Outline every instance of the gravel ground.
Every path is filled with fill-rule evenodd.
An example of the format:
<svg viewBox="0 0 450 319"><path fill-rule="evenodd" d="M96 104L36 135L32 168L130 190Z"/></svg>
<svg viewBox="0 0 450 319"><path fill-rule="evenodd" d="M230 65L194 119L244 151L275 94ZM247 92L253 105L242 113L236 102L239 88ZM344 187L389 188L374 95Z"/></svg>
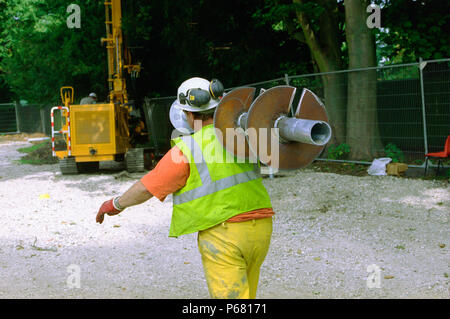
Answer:
<svg viewBox="0 0 450 319"><path fill-rule="evenodd" d="M2 205L0 232L0 298L209 298L196 243L196 234L182 236L176 239L168 237L172 200L170 196L162 203L155 199L129 209L117 216L107 217L102 225L95 223L95 215L102 202L127 190L142 174L122 175L119 167L102 163L100 173L90 175L62 176L57 165L30 166L14 163L23 155L15 150L30 144L14 141L0 144L0 198ZM428 181L382 176L357 177L315 172L308 168L294 172L282 173L273 180L264 179L276 213L272 243L261 273L257 298L449 298L449 229L450 193L448 181ZM375 278L375 287L366 284L368 277ZM368 265L373 265L378 271L368 270Z"/></svg>

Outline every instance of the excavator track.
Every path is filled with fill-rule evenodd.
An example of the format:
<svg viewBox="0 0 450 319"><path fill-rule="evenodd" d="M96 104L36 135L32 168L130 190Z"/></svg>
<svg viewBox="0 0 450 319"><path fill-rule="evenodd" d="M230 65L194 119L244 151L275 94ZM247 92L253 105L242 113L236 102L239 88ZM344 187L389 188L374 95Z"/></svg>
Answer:
<svg viewBox="0 0 450 319"><path fill-rule="evenodd" d="M74 157L67 157L59 160L59 164L60 170L63 175L71 175L78 174L78 170L76 162Z"/></svg>
<svg viewBox="0 0 450 319"><path fill-rule="evenodd" d="M126 170L131 173L136 172L143 172L144 170L144 150L141 148L137 148L135 149L131 149L126 152L125 156L125 160Z"/></svg>

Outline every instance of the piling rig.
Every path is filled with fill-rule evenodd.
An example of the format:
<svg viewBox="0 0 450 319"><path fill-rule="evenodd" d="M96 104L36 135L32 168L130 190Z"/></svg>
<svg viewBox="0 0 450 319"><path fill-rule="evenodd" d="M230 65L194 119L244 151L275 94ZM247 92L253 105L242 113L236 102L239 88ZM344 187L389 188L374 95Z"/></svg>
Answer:
<svg viewBox="0 0 450 319"><path fill-rule="evenodd" d="M148 138L148 130L142 118L142 106L129 99L126 83L126 76L137 78L141 70L141 64L132 64L130 52L125 44L121 26L122 9L120 0L105 0L105 15L106 37L101 39L101 43L105 45L107 50L108 82L109 95L105 103L74 105L74 90L72 86L61 87L61 94L62 106L56 106L51 109L52 141L53 156L58 157L62 174L76 174L81 172L98 170L100 161L124 161L128 172L144 171L144 147L136 148L138 144L143 145ZM55 112L60 115L57 120L60 129L55 130ZM137 142L144 140L143 144Z"/></svg>

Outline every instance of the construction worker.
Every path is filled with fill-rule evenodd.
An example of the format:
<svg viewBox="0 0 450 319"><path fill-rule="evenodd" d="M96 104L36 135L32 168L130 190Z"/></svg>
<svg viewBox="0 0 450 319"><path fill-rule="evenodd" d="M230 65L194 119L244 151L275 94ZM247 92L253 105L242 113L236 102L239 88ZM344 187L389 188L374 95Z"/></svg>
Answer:
<svg viewBox="0 0 450 319"><path fill-rule="evenodd" d="M272 218L274 214L269 196L262 182L258 163L239 163L233 155L233 162L219 160L228 157L226 151L216 137L213 122L213 115L223 93L223 85L217 80L210 81L200 78L191 78L180 85L174 106L185 111L190 126L196 132L172 140L172 147L159 162L157 166L128 189L122 196L111 199L103 203L96 217L97 223L103 223L105 213L110 216L118 214L128 207L142 203L154 196L162 201L173 192L173 209L169 237L176 237L186 234L198 232L198 244L209 292L212 298L255 298L260 274L260 269L268 251L272 233Z"/></svg>
<svg viewBox="0 0 450 319"><path fill-rule="evenodd" d="M81 98L80 105L91 104L96 104L97 98L97 96L94 92L90 93L88 97Z"/></svg>

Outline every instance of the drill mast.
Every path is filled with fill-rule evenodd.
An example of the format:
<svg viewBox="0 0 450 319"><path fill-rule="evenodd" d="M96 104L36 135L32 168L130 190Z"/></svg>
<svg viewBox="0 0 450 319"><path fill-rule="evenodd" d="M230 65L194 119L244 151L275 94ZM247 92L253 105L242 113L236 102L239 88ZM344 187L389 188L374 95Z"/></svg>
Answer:
<svg viewBox="0 0 450 319"><path fill-rule="evenodd" d="M121 0L108 0L104 2L105 8L105 14L106 38L101 39L102 44L106 42L108 70L108 77L109 97L111 102L118 102L122 104L128 103L128 96L126 88L125 70L134 77L140 72L140 64L132 65L130 53L124 43L124 39L121 26L122 11L121 4Z"/></svg>

